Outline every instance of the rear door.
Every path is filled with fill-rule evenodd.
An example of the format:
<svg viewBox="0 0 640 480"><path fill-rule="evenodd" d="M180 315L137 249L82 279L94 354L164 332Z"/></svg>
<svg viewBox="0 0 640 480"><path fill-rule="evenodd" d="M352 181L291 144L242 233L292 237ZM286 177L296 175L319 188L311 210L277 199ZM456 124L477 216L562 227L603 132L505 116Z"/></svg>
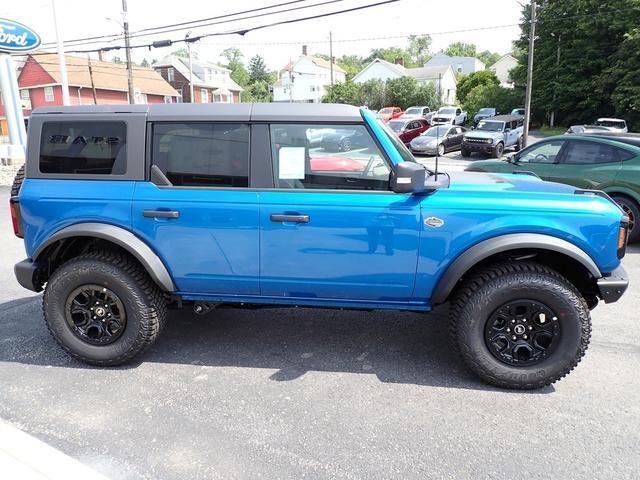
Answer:
<svg viewBox="0 0 640 480"><path fill-rule="evenodd" d="M186 122L158 122L149 124L149 160L152 166L151 181L139 182L134 193L133 212L133 227L136 234L145 240L160 256L169 270L179 291L185 293L222 294L259 294L259 266L258 193L249 189L249 149L250 129L248 123Z"/></svg>

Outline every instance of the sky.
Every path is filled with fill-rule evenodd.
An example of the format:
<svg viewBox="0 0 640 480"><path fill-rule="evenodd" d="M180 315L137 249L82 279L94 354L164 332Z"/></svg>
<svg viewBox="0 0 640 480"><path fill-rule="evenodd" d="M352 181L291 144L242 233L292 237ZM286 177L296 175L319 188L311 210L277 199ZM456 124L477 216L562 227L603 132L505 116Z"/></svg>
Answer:
<svg viewBox="0 0 640 480"><path fill-rule="evenodd" d="M308 45L309 54L329 52L329 31L334 37L333 53L337 57L347 54L367 55L372 48L397 46L406 47L408 34L430 34L432 38L432 52L436 52L457 41L477 44L478 51L489 50L504 54L511 50L511 42L518 37L521 12L520 2L515 0L399 0L398 2L349 13L249 32L245 36L231 35L210 37L193 44L199 59L221 63L220 53L227 47L237 47L243 52L245 64L253 55L261 54L270 70L279 70L292 58L298 57L304 44ZM127 0L131 33L141 29L217 16L282 3L287 0L244 0L235 2L215 0L180 0L176 2L161 0ZM56 6L64 40L93 36L118 34L122 32L122 0L56 0ZM56 40L51 0L24 0L20 2L4 2L0 10L0 16L26 24L39 33L44 43ZM378 2L383 0L335 0L332 4L319 7L246 20L191 29L191 36L230 31L292 18L298 18L331 11L341 10ZM133 61L138 62L160 58L185 44L176 44L172 47L149 50L145 48L132 50ZM154 40L183 39L189 29L149 37L133 38L131 44L145 44ZM278 8L283 9L315 4L328 0L307 0ZM90 44L66 49L88 49L110 44ZM124 50L107 54L107 58L118 56L124 60ZM123 44L123 40L116 40L109 45Z"/></svg>

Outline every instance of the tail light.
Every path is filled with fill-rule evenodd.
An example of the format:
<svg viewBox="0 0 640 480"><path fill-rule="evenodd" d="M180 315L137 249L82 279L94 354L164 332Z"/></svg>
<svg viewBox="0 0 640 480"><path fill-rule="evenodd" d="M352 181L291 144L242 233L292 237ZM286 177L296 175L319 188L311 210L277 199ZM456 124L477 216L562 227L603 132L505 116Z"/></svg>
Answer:
<svg viewBox="0 0 640 480"><path fill-rule="evenodd" d="M10 198L10 209L12 222L14 233L18 238L23 238L22 224L21 219L19 201L17 196L15 196Z"/></svg>
<svg viewBox="0 0 640 480"><path fill-rule="evenodd" d="M621 222L619 227L617 249L617 257L620 259L624 257L626 250L627 241L628 239L629 221L628 217L624 217Z"/></svg>

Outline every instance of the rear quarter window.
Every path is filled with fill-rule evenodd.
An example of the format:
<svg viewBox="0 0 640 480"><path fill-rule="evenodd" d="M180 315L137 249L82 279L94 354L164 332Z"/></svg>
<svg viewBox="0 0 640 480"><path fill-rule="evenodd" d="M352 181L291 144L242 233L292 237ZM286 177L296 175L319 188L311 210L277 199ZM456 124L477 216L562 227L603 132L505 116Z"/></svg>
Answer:
<svg viewBox="0 0 640 480"><path fill-rule="evenodd" d="M126 171L126 122L114 121L85 121L81 122L61 121L43 123L40 144L39 169L41 173L54 174L87 175L124 175Z"/></svg>

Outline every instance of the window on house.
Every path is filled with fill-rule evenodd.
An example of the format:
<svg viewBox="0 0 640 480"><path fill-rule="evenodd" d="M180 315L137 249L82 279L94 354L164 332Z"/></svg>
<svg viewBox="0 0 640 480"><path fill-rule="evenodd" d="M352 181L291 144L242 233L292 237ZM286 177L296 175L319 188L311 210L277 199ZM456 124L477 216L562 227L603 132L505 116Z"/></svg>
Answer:
<svg viewBox="0 0 640 480"><path fill-rule="evenodd" d="M200 93L201 97L201 103L209 103L208 91L205 89L201 89Z"/></svg>
<svg viewBox="0 0 640 480"><path fill-rule="evenodd" d="M168 82L174 82L175 80L175 72L173 67L169 67L167 70L167 76Z"/></svg>
<svg viewBox="0 0 640 480"><path fill-rule="evenodd" d="M39 164L40 172L53 174L104 175L123 175L126 171L126 124L122 122L97 122L45 122L42 127Z"/></svg>
<svg viewBox="0 0 640 480"><path fill-rule="evenodd" d="M153 125L152 163L160 168L174 186L231 187L248 187L249 179L249 126L244 124L200 123L163 123Z"/></svg>
<svg viewBox="0 0 640 480"><path fill-rule="evenodd" d="M30 93L28 89L22 89L24 90L20 90L20 94L22 103L22 107L29 110L32 108L30 96Z"/></svg>
<svg viewBox="0 0 640 480"><path fill-rule="evenodd" d="M54 100L54 93L52 85L44 88L44 94L46 103L47 102L53 102Z"/></svg>

